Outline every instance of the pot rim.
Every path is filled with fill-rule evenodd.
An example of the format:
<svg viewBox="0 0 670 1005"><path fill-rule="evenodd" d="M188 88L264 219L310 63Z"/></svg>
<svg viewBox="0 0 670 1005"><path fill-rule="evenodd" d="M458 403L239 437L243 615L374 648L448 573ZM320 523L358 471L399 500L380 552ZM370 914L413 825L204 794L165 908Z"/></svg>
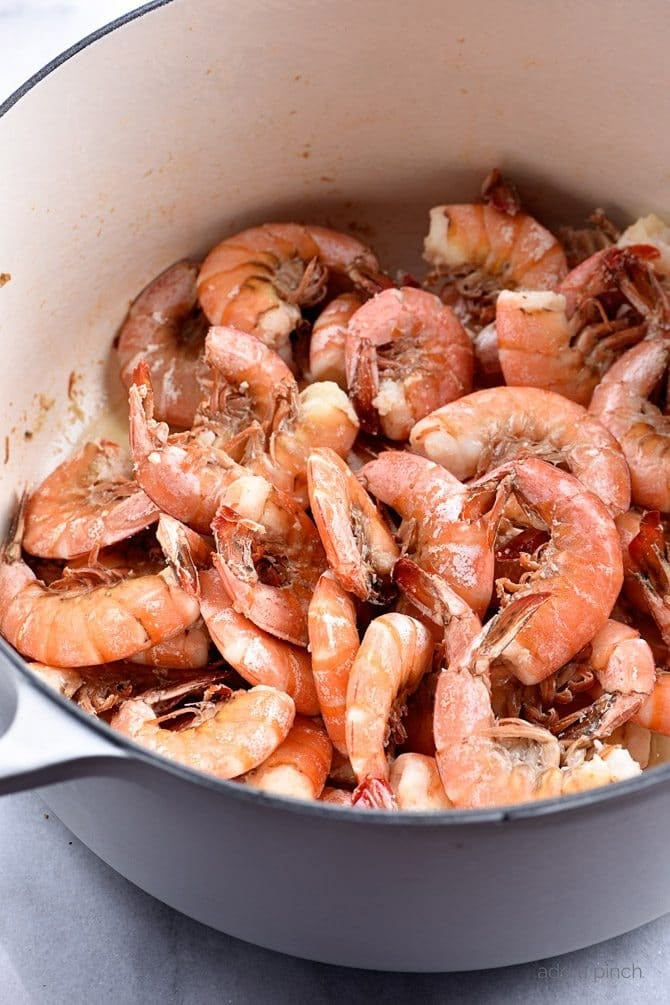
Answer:
<svg viewBox="0 0 670 1005"><path fill-rule="evenodd" d="M311 802L278 796L196 771L152 752L112 728L105 722L85 712L74 702L57 693L28 668L24 660L4 639L0 638L0 655L35 688L80 723L105 739L113 746L129 752L136 761L143 761L191 783L230 795L243 802L253 801L274 809L318 817L331 823L356 823L395 827L428 827L439 828L465 825L469 826L519 821L565 814L637 795L664 784L670 777L670 762L654 767L633 778L579 793L543 800L487 809L459 809L429 812L368 810L363 813L354 807L332 806L315 801ZM23 97L56 69L93 43L136 19L169 4L175 0L151 0L88 34L48 62L0 103L0 119Z"/></svg>

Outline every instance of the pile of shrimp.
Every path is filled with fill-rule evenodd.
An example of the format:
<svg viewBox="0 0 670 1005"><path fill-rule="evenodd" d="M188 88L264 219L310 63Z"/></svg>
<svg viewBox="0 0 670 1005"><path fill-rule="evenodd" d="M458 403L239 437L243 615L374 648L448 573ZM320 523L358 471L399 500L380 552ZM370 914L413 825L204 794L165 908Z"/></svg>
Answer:
<svg viewBox="0 0 670 1005"><path fill-rule="evenodd" d="M318 226L264 224L226 238L198 264L181 260L153 280L133 302L115 342L121 380L128 392L129 445L89 441L21 501L0 562L0 633L47 683L142 746L198 771L283 796L369 810L438 810L498 806L572 793L635 776L653 760L654 737L670 735L670 421L667 386L670 363L670 230L656 217L642 218L622 233L598 210L585 228L553 234L522 209L516 189L494 170L484 182L480 202L433 207L423 253L430 269L422 282L406 274L397 282L382 269L373 251L354 237Z"/></svg>

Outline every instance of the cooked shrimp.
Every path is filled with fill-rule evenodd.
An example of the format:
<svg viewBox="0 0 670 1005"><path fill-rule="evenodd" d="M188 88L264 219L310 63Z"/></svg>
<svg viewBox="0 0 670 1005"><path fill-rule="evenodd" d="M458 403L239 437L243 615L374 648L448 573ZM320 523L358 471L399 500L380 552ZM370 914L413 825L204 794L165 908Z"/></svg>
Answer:
<svg viewBox="0 0 670 1005"><path fill-rule="evenodd" d="M627 511L630 505L630 478L627 464L620 446L608 430L582 407L553 392L530 387L526 388L501 386L476 392L444 406L417 423L410 434L410 444L415 451L443 465L462 481L485 474L490 468L512 457L530 453L550 462L563 465L591 491L598 495L613 515Z"/></svg>
<svg viewBox="0 0 670 1005"><path fill-rule="evenodd" d="M346 457L353 446L359 429L359 421L346 393L333 382L326 381L311 384L299 393L295 413L279 423L272 437L270 449L275 462L282 470L290 471L295 479L293 494L295 498L307 505L307 460L312 449L318 447L328 448L341 457Z"/></svg>
<svg viewBox="0 0 670 1005"><path fill-rule="evenodd" d="M570 661L605 625L622 585L623 574L620 544L616 526L601 501L572 476L534 457L513 461L499 469L499 478L513 473L514 493L524 507L538 518L552 535L539 555L536 565L523 576L520 584L497 583L504 603L509 601L501 614L492 620L513 618L515 611L519 612L521 626L497 658L496 665L505 666L523 684L536 684ZM527 617L527 601L533 596L542 601Z"/></svg>
<svg viewBox="0 0 670 1005"><path fill-rule="evenodd" d="M326 559L316 527L295 502L258 476L246 475L237 479L222 496L220 507L212 524L217 550L214 562L236 610L248 617L262 629L297 645L308 646L307 609L315 586L326 565Z"/></svg>
<svg viewBox="0 0 670 1005"><path fill-rule="evenodd" d="M640 245L653 246L658 253L658 257L653 259L652 264L654 271L664 276L670 276L670 229L666 223L654 214L650 214L637 220L627 228L618 236L617 243L618 247L626 247Z"/></svg>
<svg viewBox="0 0 670 1005"><path fill-rule="evenodd" d="M407 695L415 690L424 674L430 669L433 652L433 643L429 632L421 623L411 617L390 612L372 621L366 632L350 671L347 692L345 723L347 750L361 790L372 780L388 788L389 768L385 748L393 728L393 717L397 717Z"/></svg>
<svg viewBox="0 0 670 1005"><path fill-rule="evenodd" d="M481 484L472 489L463 485L440 465L413 454L396 451L387 451L361 469L359 476L363 484L373 495L398 512L403 519L400 534L417 563L428 572L441 576L480 617L488 607L493 589L494 539L508 493L505 483L496 483L489 492Z"/></svg>
<svg viewBox="0 0 670 1005"><path fill-rule="evenodd" d="M420 289L405 287L399 289L388 289L378 294L355 312L347 327L345 350L347 383L353 403L365 430L375 433L379 430L391 440L406 440L414 423L441 405L469 392L472 386L473 356L471 343L454 313L432 294Z"/></svg>
<svg viewBox="0 0 670 1005"><path fill-rule="evenodd" d="M352 792L347 790L335 787L328 786L323 789L322 795L318 798L320 802L336 805L352 806Z"/></svg>
<svg viewBox="0 0 670 1005"><path fill-rule="evenodd" d="M297 716L287 737L266 760L243 779L247 785L270 793L306 800L318 800L322 794L328 774L332 757L332 745L324 728L318 721Z"/></svg>
<svg viewBox="0 0 670 1005"><path fill-rule="evenodd" d="M275 418L280 401L289 399L298 393L296 381L288 366L280 356L252 334L227 326L211 327L205 341L205 359L215 375L215 392L217 396L216 421L228 424L231 436L241 431L255 420L268 430Z"/></svg>
<svg viewBox="0 0 670 1005"><path fill-rule="evenodd" d="M312 379L316 381L333 381L343 389L347 389L345 358L345 346L347 325L351 317L363 303L363 298L356 293L345 293L333 299L318 316L313 325L310 341L309 358L309 366Z"/></svg>
<svg viewBox="0 0 670 1005"><path fill-rule="evenodd" d="M185 433L169 435L168 426L154 421L152 387L147 368L140 363L129 393L131 453L135 462L137 482L160 509L201 532L208 533L224 489L246 471L218 446L215 434L205 427Z"/></svg>
<svg viewBox="0 0 670 1005"><path fill-rule="evenodd" d="M158 509L132 478L132 466L119 446L111 441L102 440L86 444L81 450L57 467L33 492L26 505L23 547L31 554L46 558L69 559L124 540L153 523L158 517Z"/></svg>
<svg viewBox="0 0 670 1005"><path fill-rule="evenodd" d="M392 568L400 553L392 533L365 490L345 463L331 449L314 449L310 454L307 467L310 507L323 544L330 567L343 587L363 600L379 598L384 586L388 584Z"/></svg>
<svg viewBox="0 0 670 1005"><path fill-rule="evenodd" d="M656 676L653 690L637 713L631 718L633 723L666 736L670 736L670 673L659 671Z"/></svg>
<svg viewBox="0 0 670 1005"><path fill-rule="evenodd" d="M496 304L496 327L501 368L508 385L528 385L557 392L587 407L594 389L604 374L623 351L643 339L658 324L657 317L666 310L659 286L650 280L652 273L645 261L645 248L625 249L611 248L598 253L571 272L563 282L558 293L542 291L530 292L502 291Z"/></svg>
<svg viewBox="0 0 670 1005"><path fill-rule="evenodd" d="M313 674L323 721L333 745L339 753L346 756L345 716L347 688L350 671L360 645L356 619L356 609L351 597L339 584L331 572L325 572L320 578L314 591L308 610L308 632Z"/></svg>
<svg viewBox="0 0 670 1005"><path fill-rule="evenodd" d="M326 228L285 223L271 223L246 230L223 241L208 254L198 275L198 296L210 323L230 325L257 336L267 345L285 354L290 352L288 338L300 320L300 306L312 306L323 300L327 292L329 273L348 278L353 284L368 287L379 273L379 265L371 250L353 237Z"/></svg>
<svg viewBox="0 0 670 1005"><path fill-rule="evenodd" d="M215 715L179 731L162 728L149 702L140 697L125 701L110 722L112 726L153 752L191 768L224 779L235 778L250 771L266 760L287 737L295 717L295 706L289 695L273 688L259 685L247 691L237 691L216 707Z"/></svg>
<svg viewBox="0 0 670 1005"><path fill-rule="evenodd" d="M203 344L206 326L197 305L196 279L198 267L187 261L180 261L167 269L151 282L136 298L119 333L117 350L121 369L120 376L125 388L130 388L136 366L143 360L148 366L154 388L156 417L182 429L190 427L203 395L203 382L207 376L207 367L203 358Z"/></svg>
<svg viewBox="0 0 670 1005"><path fill-rule="evenodd" d="M624 585L626 595L639 610L649 613L656 624L665 643L670 644L670 551L660 513L654 511L642 514L632 510L617 519L617 526L621 539L625 580Z"/></svg>
<svg viewBox="0 0 670 1005"><path fill-rule="evenodd" d="M200 618L195 623L174 638L167 640L129 657L129 661L134 664L152 667L176 669L201 669L207 666L209 661L210 638L207 629Z"/></svg>
<svg viewBox="0 0 670 1005"><path fill-rule="evenodd" d="M358 434L359 422L346 394L332 382L326 381L312 384L299 393L295 378L279 355L254 336L232 328L216 327L210 330L206 342L206 358L223 382L216 385L217 405L213 415L219 427L223 424L241 435L251 421L259 423L267 435L267 446L275 466L297 480L304 483L307 456L312 446L329 446L342 456L346 456ZM228 452L232 445L224 443L225 448Z"/></svg>
<svg viewBox="0 0 670 1005"><path fill-rule="evenodd" d="M64 697L72 700L92 715L100 715L116 707L132 694L132 685L129 679L127 664L115 664L74 669L53 667L38 663L27 663L28 667L45 683Z"/></svg>
<svg viewBox="0 0 670 1005"><path fill-rule="evenodd" d="M180 634L197 620L200 612L197 601L177 586L169 570L157 575L146 575L118 580L93 587L79 584L63 591L45 586L21 559L22 513L18 515L15 527L3 551L0 566L0 634L23 655L46 665L68 668L106 663L126 658Z"/></svg>
<svg viewBox="0 0 670 1005"><path fill-rule="evenodd" d="M396 800L398 809L412 811L442 810L451 808L452 805L444 790L434 757L426 756L419 753L410 752L402 754L394 760L390 770L390 785Z"/></svg>
<svg viewBox="0 0 670 1005"><path fill-rule="evenodd" d="M506 641L504 633L489 644L495 634L489 622L458 663L444 669L439 678L436 696L434 726L438 769L447 796L456 807L487 807L545 798L600 785L639 773L639 767L622 748L611 748L611 762L603 764L597 753L590 762L560 769L561 754L559 742L548 729L516 719L496 720L491 705L489 670L491 657L500 652Z"/></svg>
<svg viewBox="0 0 670 1005"><path fill-rule="evenodd" d="M224 659L251 685L264 684L286 692L293 698L298 714L315 716L320 710L310 658L305 649L279 639L258 628L251 620L236 612L215 568L199 573L201 612L213 641Z"/></svg>
<svg viewBox="0 0 670 1005"><path fill-rule="evenodd" d="M495 300L500 289L554 290L567 271L565 257L559 241L534 219L513 205L497 206L495 197L490 204L437 205L430 212L430 229L424 243L424 257L436 271L431 281L440 276L446 276L446 288L442 297L458 298L462 303L456 310L467 325L480 328L493 320Z"/></svg>
<svg viewBox="0 0 670 1005"><path fill-rule="evenodd" d="M664 340L652 339L630 349L610 369L594 392L590 411L614 435L621 445L630 469L632 497L633 503L646 508L670 511L670 418L648 399L662 381L670 363L670 343Z"/></svg>
<svg viewBox="0 0 670 1005"><path fill-rule="evenodd" d="M632 718L641 708L652 693L656 676L654 658L650 648L635 629L614 620L609 620L590 643L588 665L594 672L603 692L592 704L571 716L574 721L566 728L561 729L559 733L562 739L581 737L602 739L607 737L617 728Z"/></svg>
<svg viewBox="0 0 670 1005"><path fill-rule="evenodd" d="M481 629L481 623L475 612L469 606L440 576L430 574L404 555L396 564L393 571L394 580L419 613L441 628L445 654L448 662L457 661Z"/></svg>

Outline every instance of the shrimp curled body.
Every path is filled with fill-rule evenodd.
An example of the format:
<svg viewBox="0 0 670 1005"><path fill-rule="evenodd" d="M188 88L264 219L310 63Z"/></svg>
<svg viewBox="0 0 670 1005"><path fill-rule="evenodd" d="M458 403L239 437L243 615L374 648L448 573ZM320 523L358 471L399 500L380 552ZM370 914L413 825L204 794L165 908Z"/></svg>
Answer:
<svg viewBox="0 0 670 1005"><path fill-rule="evenodd" d="M444 406L415 425L410 436L410 444L414 450L443 465L461 480L483 475L491 468L515 455L530 453L550 462L563 464L603 501L613 515L627 511L630 505L630 478L626 461L614 436L599 422L594 420L584 408L555 393L530 387L498 387L479 391Z"/></svg>

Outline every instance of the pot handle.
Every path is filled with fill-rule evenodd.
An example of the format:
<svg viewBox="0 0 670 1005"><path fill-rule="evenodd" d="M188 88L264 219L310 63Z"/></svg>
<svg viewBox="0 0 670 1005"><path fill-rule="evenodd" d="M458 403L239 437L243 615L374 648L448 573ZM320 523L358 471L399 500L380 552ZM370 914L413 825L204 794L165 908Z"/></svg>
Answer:
<svg viewBox="0 0 670 1005"><path fill-rule="evenodd" d="M26 678L25 671L17 671L3 679L0 675L0 716L0 795L26 790L89 775L101 775L118 774L122 765L129 766L133 760L132 756L67 709L60 708L59 703Z"/></svg>

